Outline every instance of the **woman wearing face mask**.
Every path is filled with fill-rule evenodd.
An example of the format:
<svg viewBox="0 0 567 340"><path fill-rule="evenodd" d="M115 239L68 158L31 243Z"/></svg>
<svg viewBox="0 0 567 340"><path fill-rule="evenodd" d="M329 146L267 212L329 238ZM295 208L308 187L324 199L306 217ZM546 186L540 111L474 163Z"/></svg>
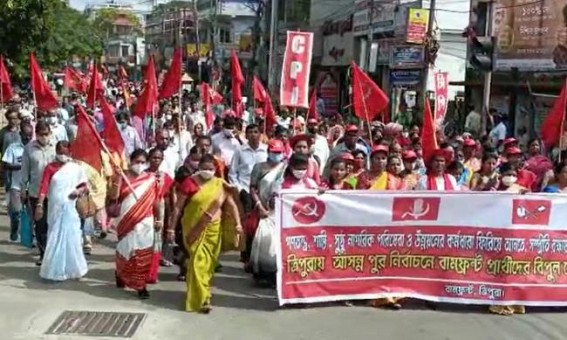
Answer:
<svg viewBox="0 0 567 340"><path fill-rule="evenodd" d="M270 246L274 236L272 233L275 229L270 228L274 223L274 203L273 198L276 193L278 179L282 177L285 166L284 158L285 146L280 140L274 139L268 143L268 158L266 162L257 163L252 170L250 184L250 194L254 208L247 218L245 223L246 249L243 260L245 260L245 271L252 272L255 279L260 286L268 285L273 286L275 282L276 265L275 258L270 255Z"/></svg>
<svg viewBox="0 0 567 340"><path fill-rule="evenodd" d="M529 188L527 188L518 184L518 171L516 167L510 163L503 163L500 168L500 177L499 184L497 191L505 191L510 193L523 194L529 192ZM525 314L525 307L521 305L493 305L488 308L490 313L501 315Z"/></svg>
<svg viewBox="0 0 567 340"><path fill-rule="evenodd" d="M211 289L210 285L221 251L234 250L237 245L236 239L242 232L239 209L236 202L237 193L235 189L222 179L215 176L215 161L213 155L203 155L199 164L199 169L193 176L189 177L177 188L177 201L172 214L169 225L173 227L180 217L183 229L183 240L185 248L189 253L187 264L186 280L187 284L186 311L204 313L209 313L211 309ZM169 228L167 232L168 238L173 241L173 230Z"/></svg>
<svg viewBox="0 0 567 340"><path fill-rule="evenodd" d="M311 148L313 144L313 140L312 136L304 134L300 134L302 135L297 135L290 139L290 145L294 153L306 155L309 159L309 167L308 165L306 176L314 180L318 185L321 181L320 176L320 169L319 164L316 159L312 156L311 152Z"/></svg>
<svg viewBox="0 0 567 340"><path fill-rule="evenodd" d="M78 197L88 192L88 178L81 166L71 160L68 142L59 142L56 146L56 160L45 167L39 193L39 200L35 212L35 219L40 220L43 216L43 202L47 197L48 211L47 222L49 226L45 253L39 275L46 280L61 281L72 279L78 279L84 276L88 270L82 247L82 241L81 222L75 204Z"/></svg>
<svg viewBox="0 0 567 340"><path fill-rule="evenodd" d="M189 177L196 173L202 156L201 149L195 145L191 149L182 166L176 171L175 178L175 190L172 191L173 207L177 199L177 188ZM175 242L177 245L177 250L176 255L179 268L179 273L177 277L178 281L185 281L186 267L186 261L188 257L188 253L184 246L181 222L178 220L175 225Z"/></svg>
<svg viewBox="0 0 567 340"><path fill-rule="evenodd" d="M158 272L160 264L166 267L173 266L173 249L171 243L162 243L162 235L164 222L167 221L166 211L171 202L170 189L173 183L173 179L166 173L159 170L160 166L163 161L163 151L159 149L155 148L148 152L149 161L149 165L146 171L155 175L159 192L155 203L157 206L154 214L155 241L154 239L154 251L148 283L156 283L158 278Z"/></svg>
<svg viewBox="0 0 567 340"><path fill-rule="evenodd" d="M161 225L155 219L159 207L156 203L160 193L157 178L153 173L145 172L148 168L148 155L143 149L137 149L130 155L130 167L125 173L130 185L125 182L117 170L112 179L108 194L111 204L107 210L118 210L109 214L116 213L117 226L115 226L118 238L116 249L116 284L118 288L127 287L136 290L140 299L149 299L149 292L145 289L150 272L155 242L155 236L154 227Z"/></svg>
<svg viewBox="0 0 567 340"><path fill-rule="evenodd" d="M293 153L288 162L288 165L284 172L283 176L283 180L281 185L281 189L317 189L318 185L313 179L307 176L307 173L309 165L309 156L299 153Z"/></svg>

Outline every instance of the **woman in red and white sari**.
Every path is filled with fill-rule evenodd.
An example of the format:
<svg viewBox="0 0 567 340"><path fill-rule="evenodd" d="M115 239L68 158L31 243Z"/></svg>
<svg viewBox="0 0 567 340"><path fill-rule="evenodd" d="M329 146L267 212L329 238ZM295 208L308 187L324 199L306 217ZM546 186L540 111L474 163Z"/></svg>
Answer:
<svg viewBox="0 0 567 340"><path fill-rule="evenodd" d="M118 243L116 249L116 284L118 288L128 287L138 291L138 298L145 299L150 297L146 285L149 275L154 252L155 236L155 228L160 228L162 224L156 223L154 218L159 209L158 201L159 191L158 181L155 174L144 172L148 167L148 155L144 150L138 149L133 152L130 157L130 166L126 173L130 186L118 175L114 176L109 192L109 198L113 204L119 204L117 216L114 221L118 238Z"/></svg>
<svg viewBox="0 0 567 340"><path fill-rule="evenodd" d="M156 232L154 242L154 252L150 272L147 283L153 284L158 282L158 271L161 264L167 267L172 266L173 248L172 243L166 242L162 243L162 233L164 225L168 218L166 215L167 208L172 205L170 198L170 189L174 181L166 172L158 170L164 159L163 151L155 147L148 152L149 166L146 172L156 175L157 184L159 189L157 200L157 204L158 208L154 217L154 225Z"/></svg>

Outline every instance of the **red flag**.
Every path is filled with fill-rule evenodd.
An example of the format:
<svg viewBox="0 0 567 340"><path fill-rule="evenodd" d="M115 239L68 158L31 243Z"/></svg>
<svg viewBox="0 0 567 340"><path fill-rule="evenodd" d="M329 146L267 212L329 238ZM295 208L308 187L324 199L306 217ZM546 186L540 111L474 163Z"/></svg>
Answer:
<svg viewBox="0 0 567 340"><path fill-rule="evenodd" d="M263 105L261 105L264 117L265 117L266 127L272 128L277 122L275 111L273 107L271 99L268 92L267 92L259 79L254 75L253 82L253 90L254 100Z"/></svg>
<svg viewBox="0 0 567 340"><path fill-rule="evenodd" d="M173 58L170 66L167 72L164 77L159 93L159 99L165 99L171 97L178 92L181 86L182 58L182 52L181 48L176 48L173 54Z"/></svg>
<svg viewBox="0 0 567 340"><path fill-rule="evenodd" d="M87 95L86 104L88 108L95 109L96 101L104 96L104 89L96 64L93 64L91 75L90 82Z"/></svg>
<svg viewBox="0 0 567 340"><path fill-rule="evenodd" d="M213 89L214 88L209 87L210 89L211 96L211 100L213 105L217 105L222 104L222 103L224 99L218 92Z"/></svg>
<svg viewBox="0 0 567 340"><path fill-rule="evenodd" d="M40 67L33 53L30 53L30 66L31 84L33 92L34 92L36 105L38 110L45 111L51 110L59 107L59 104L51 89L51 88L44 78Z"/></svg>
<svg viewBox="0 0 567 340"><path fill-rule="evenodd" d="M241 118L243 113L242 98L242 91L241 87L245 82L238 58L235 51L231 49L231 54L230 58L231 64L232 90L232 107L238 118Z"/></svg>
<svg viewBox="0 0 567 340"><path fill-rule="evenodd" d="M0 54L0 102L7 102L11 100L13 96L13 91L10 78L2 56Z"/></svg>
<svg viewBox="0 0 567 340"><path fill-rule="evenodd" d="M126 71L122 65L118 68L118 78L120 82L123 82L128 80L128 75Z"/></svg>
<svg viewBox="0 0 567 340"><path fill-rule="evenodd" d="M428 98L425 99L423 118L423 124L421 138L422 150L423 156L423 160L428 163L430 158L438 148L436 133L435 123L431 109L431 106Z"/></svg>
<svg viewBox="0 0 567 340"><path fill-rule="evenodd" d="M85 112L84 108L80 105L75 106L77 125L77 135L71 146L70 150L73 157L88 164L98 171L102 171L102 166L101 153L103 149L102 146L102 141L94 125Z"/></svg>
<svg viewBox="0 0 567 340"><path fill-rule="evenodd" d="M80 73L79 73L72 68L67 66L64 71L64 85L67 89L83 93L86 92L86 89L84 81Z"/></svg>
<svg viewBox="0 0 567 340"><path fill-rule="evenodd" d="M108 103L103 96L100 100L100 105L102 113L103 119L103 137L106 144L110 152L115 152L121 155L124 153L125 147L123 139L121 134L118 128L113 109Z"/></svg>
<svg viewBox="0 0 567 340"><path fill-rule="evenodd" d="M201 99L203 103L205 112L205 118L207 126L209 129L213 126L214 120L214 114L211 107L212 103L212 99L211 92L213 91L208 83L203 82L201 86Z"/></svg>
<svg viewBox="0 0 567 340"><path fill-rule="evenodd" d="M388 107L389 101L387 96L374 81L353 62L352 63L352 102L355 115L361 119L369 122L375 119L376 115L382 112Z"/></svg>
<svg viewBox="0 0 567 340"><path fill-rule="evenodd" d="M313 89L309 103L309 108L307 114L307 120L312 119L314 119L318 120L319 118L319 113L318 113L316 105L317 99L316 91L314 90Z"/></svg>
<svg viewBox="0 0 567 340"><path fill-rule="evenodd" d="M563 86L559 96L555 101L550 111L547 115L541 126L541 130L540 131L542 140L546 148L550 149L559 145L564 129L565 115L567 108L567 79L563 85ZM561 147L565 147L565 145L561 145Z"/></svg>
<svg viewBox="0 0 567 340"><path fill-rule="evenodd" d="M148 113L151 114L158 99L158 91L156 75L153 55L150 55L146 69L144 77L144 82L145 84L142 92L138 99L134 112L134 115L136 115L143 119Z"/></svg>

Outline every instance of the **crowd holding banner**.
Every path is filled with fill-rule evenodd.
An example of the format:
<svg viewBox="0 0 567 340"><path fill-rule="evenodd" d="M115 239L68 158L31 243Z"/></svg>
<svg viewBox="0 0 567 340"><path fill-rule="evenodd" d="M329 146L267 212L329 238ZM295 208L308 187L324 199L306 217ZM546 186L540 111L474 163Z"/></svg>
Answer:
<svg viewBox="0 0 567 340"><path fill-rule="evenodd" d="M115 286L134 290L140 299L150 298L149 285L158 282L160 266L179 266L178 280L187 284L185 310L208 314L212 308L211 282L223 252L239 250L245 271L261 286L276 287L280 304L366 300L370 306L400 308L405 299L488 305L491 312L504 315L526 312L524 306L564 306L562 294L567 270L567 241L563 225L567 187L567 154L563 146L565 113L567 109L567 82L542 126L541 139L533 139L523 151L517 140L508 136L505 117L497 113L489 117L489 130L479 135L466 132L445 137L441 128L446 110L447 73L437 73L435 109L425 97L421 126L405 126L388 120L389 102L387 94L359 66L352 62L352 116L359 124L345 123L346 114L322 115L325 106L315 89L309 90L313 34L309 32L288 32L278 106L257 75L251 78L251 107L246 107L242 87L246 83L236 51L230 55L230 92L215 84L200 83L192 93L181 90L182 50L176 49L170 66L159 83L153 57L149 58L142 83L131 82L121 66L114 75L93 62L85 74L66 66L64 85L73 94L60 100L45 77L32 52L30 56L31 95L24 99L14 92L6 67L0 58L1 102L6 103L8 124L0 132L0 143L11 224L10 239L31 248L33 238L39 251L40 277L56 282L83 277L89 270L85 259L93 250L93 237L116 233ZM34 223L33 236L28 222Z"/></svg>

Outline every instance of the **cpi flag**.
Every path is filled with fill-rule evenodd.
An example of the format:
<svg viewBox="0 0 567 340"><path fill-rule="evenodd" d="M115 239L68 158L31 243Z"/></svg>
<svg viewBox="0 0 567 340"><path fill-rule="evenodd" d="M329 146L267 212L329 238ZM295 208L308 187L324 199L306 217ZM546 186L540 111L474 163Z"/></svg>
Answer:
<svg viewBox="0 0 567 340"><path fill-rule="evenodd" d="M277 248L278 280L278 295L280 304L321 302L342 300L382 298L396 296L465 304L555 306L567 306L567 228L565 217L567 198L561 195L496 193L407 192L375 193L368 191L338 191L319 194L315 191L300 191L282 190L276 201L275 226L279 233ZM483 214L470 214L473 210Z"/></svg>
<svg viewBox="0 0 567 340"><path fill-rule="evenodd" d="M288 31L286 47L283 61L280 90L280 105L295 108L309 108L309 81L312 55L313 41L313 33L307 32Z"/></svg>
<svg viewBox="0 0 567 340"><path fill-rule="evenodd" d="M435 74L435 121L437 126L439 127L443 125L444 118L446 114L447 110L448 100L448 85L449 85L447 72L439 72Z"/></svg>

